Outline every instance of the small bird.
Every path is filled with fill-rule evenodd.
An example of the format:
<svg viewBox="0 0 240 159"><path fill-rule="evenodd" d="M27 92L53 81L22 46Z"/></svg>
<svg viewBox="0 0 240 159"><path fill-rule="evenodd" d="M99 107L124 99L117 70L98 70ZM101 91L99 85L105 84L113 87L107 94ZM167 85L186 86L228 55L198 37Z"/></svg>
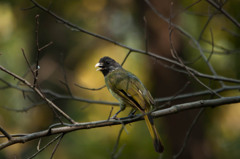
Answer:
<svg viewBox="0 0 240 159"><path fill-rule="evenodd" d="M162 144L161 145L160 137L158 133L154 124L152 116L147 112L151 111L154 105L154 101L149 91L145 88L143 84L135 75L124 69L123 69L121 65L111 58L106 56L102 58L101 58L97 64L96 63L95 67L98 67L97 71L101 71L103 73L105 80L106 85L109 91L120 103L120 110L111 118L117 119L117 117L116 117L120 112L124 110L127 105L132 107L136 110L139 110L143 115L144 113L144 118L148 128L151 136L153 140L155 151L159 153L163 152L164 148Z"/></svg>

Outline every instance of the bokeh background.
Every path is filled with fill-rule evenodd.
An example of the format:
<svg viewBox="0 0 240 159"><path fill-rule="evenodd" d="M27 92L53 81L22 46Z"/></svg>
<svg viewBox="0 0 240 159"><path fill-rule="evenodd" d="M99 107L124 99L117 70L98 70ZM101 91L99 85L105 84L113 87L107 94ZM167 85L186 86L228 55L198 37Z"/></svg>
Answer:
<svg viewBox="0 0 240 159"><path fill-rule="evenodd" d="M96 71L94 66L102 56L109 56L121 63L127 54L128 50L89 35L75 31L58 22L52 17L36 8L26 10L22 8L29 8L33 4L28 0L0 0L0 64L11 71L33 82L31 72L26 75L28 67L20 49L23 48L31 64L36 62L36 21L35 16L39 14L39 45L43 46L52 40L53 44L42 51L40 57L39 83L41 88L51 90L60 94L69 95L68 89L59 81L64 81L65 74L73 96L94 100L118 102L108 92L106 88L98 91L85 90L75 86L75 83L85 87L96 88L103 86L104 82L102 74ZM67 1L61 0L38 0L40 4L46 7L50 6L51 10L63 18L91 32L105 36L130 47L138 49L145 50L145 34L147 30L148 50L165 57L171 58L169 38L169 25L154 14L144 1L130 0L81 0L77 1L71 0ZM154 7L165 16L175 15L172 20L199 41L206 55L210 55L212 48L211 39L213 34L215 47L210 62L216 70L219 75L240 79L240 57L239 44L240 30L224 16L220 14L204 0L188 9L183 10L192 3L188 0L172 1L175 5L171 6L171 1L161 0L151 0ZM180 158L192 158L196 159L209 158L240 158L240 104L232 104L216 108L209 108L205 110L193 130L185 150ZM123 131L119 145L120 150L118 158L170 158L180 150L187 131L199 110L191 110L156 119L155 122L166 149L162 156L155 152L146 126L143 121L134 123L125 127L127 131ZM7 108L21 110L41 100L37 97L23 98L22 92L14 89L0 89L0 125L11 134L28 133L45 129L50 125L57 121L53 112L47 105L41 104L27 111L18 112L5 109ZM203 90L204 88L188 76L164 67L165 63L139 53L131 53L123 67L138 76L150 91L154 98L173 96L178 91L190 80L191 83L181 94ZM60 159L77 159L82 158L89 159L96 158L100 159L110 158L121 126L113 126L94 129L77 131L67 134L63 139L54 157ZM56 104L74 119L79 122L86 122L107 119L111 109L109 105L90 104L72 100L56 100ZM202 72L211 73L202 59L198 60L199 52L190 40L175 30L173 34L174 46L183 60L188 62L190 66ZM0 151L0 158L11 158L26 159L37 151L37 141L32 141L27 143L14 145ZM239 0L215 1L219 3L225 3L224 9L240 22ZM36 158L50 158L54 144L39 154ZM0 71L0 78L17 85L18 81ZM195 100L212 98L208 96L203 96L184 100L172 102L171 104L181 103ZM229 91L220 94L224 96L234 96L239 95L239 91ZM42 138L42 145L47 142L54 137ZM219 84L213 81L210 86L217 89ZM121 116L126 116L131 109L127 109ZM0 81L0 88L5 87L4 83ZM145 27L144 16L147 21L147 29ZM201 79L208 85L210 81ZM119 109L115 106L114 113ZM208 18L215 13L212 19ZM209 23L204 31L204 26ZM0 139L1 143L6 140Z"/></svg>

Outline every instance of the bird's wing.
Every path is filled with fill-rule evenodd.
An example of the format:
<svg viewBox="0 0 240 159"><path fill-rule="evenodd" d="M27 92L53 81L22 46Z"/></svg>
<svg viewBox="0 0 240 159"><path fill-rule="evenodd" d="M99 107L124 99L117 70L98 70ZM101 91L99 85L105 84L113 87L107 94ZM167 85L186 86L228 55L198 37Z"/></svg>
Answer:
<svg viewBox="0 0 240 159"><path fill-rule="evenodd" d="M132 74L128 72L128 76L125 76L119 80L116 80L119 82L115 83L115 84L112 90L114 92L126 103L140 110L141 111L148 111L153 104L154 106L154 101L151 95L148 91L143 85L137 77Z"/></svg>

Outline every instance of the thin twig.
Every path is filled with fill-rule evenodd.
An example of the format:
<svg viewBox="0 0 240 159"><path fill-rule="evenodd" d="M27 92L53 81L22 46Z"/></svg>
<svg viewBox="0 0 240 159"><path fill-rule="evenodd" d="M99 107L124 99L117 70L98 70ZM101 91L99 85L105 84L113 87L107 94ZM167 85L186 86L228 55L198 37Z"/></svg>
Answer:
<svg viewBox="0 0 240 159"><path fill-rule="evenodd" d="M149 1L150 0L145 0L145 1L155 14L160 18L169 24L170 24L171 28L175 28L176 29L181 33L188 38L192 40L192 41L196 46L205 63L206 63L209 69L212 73L214 76L218 76L216 72L212 66L208 61L207 63L207 59L203 52L202 48L199 43L193 36L177 25L171 22L171 19L169 19L165 17L161 14L158 11ZM193 73L191 68L188 68L186 65L185 68L187 70L188 74L190 70L191 74L198 75ZM178 63L178 66L182 66L183 63ZM203 85L204 84L200 82L202 81L197 81L200 83Z"/></svg>
<svg viewBox="0 0 240 159"><path fill-rule="evenodd" d="M92 36L106 41L118 46L132 51L133 52L144 54L154 58L173 64L177 66L181 66L182 65L173 60L169 59L165 57L160 56L156 54L149 52L146 54L146 51L144 50L135 49L120 43L115 41L111 39L88 31L75 25L64 19L52 12L42 6L34 0L31 0L32 3L38 8L42 10L52 16L59 21L68 26L74 29L74 30L82 32ZM188 68L189 70L197 76L204 78L207 78L217 80L221 80L236 83L240 83L240 80L233 79L219 76L213 75L209 75L201 73L196 70L195 70L192 68ZM200 51L202 51L202 50L198 42L187 32L179 26L175 24L172 24L179 32L183 34L194 42ZM146 2L152 9L156 14L166 22L169 23L169 20L162 15L158 13L158 12L151 4L148 0L145 0Z"/></svg>
<svg viewBox="0 0 240 159"><path fill-rule="evenodd" d="M68 84L67 77L66 78L64 74L64 80L66 81L63 81L59 80L61 84L63 84L67 89L68 94L71 96L73 96L70 88Z"/></svg>
<svg viewBox="0 0 240 159"><path fill-rule="evenodd" d="M51 96L50 100L52 101L63 100L72 100L86 103L93 104L98 104L106 106L119 106L119 103L114 102L102 101L93 100L79 97L60 94L56 92L46 89L45 89L41 92L49 96ZM173 98L172 96L167 97L155 98L155 101L158 103L162 103L167 102L170 100L174 101L182 99L186 99L194 97L209 95L213 94L208 90L201 90L203 91L194 92L183 94L179 94ZM1 81L7 85L8 86L3 86L1 89L13 88L14 89L28 93L34 93L34 91L35 90L22 88L18 86L16 86L0 78L0 82ZM240 85L226 86L226 85L220 88L214 89L213 90L214 92L219 93L226 91L237 90L239 90L240 89ZM13 109L8 107L6 108L15 111L26 111L35 106L48 103L45 101L42 101L35 103L22 109Z"/></svg>
<svg viewBox="0 0 240 159"><path fill-rule="evenodd" d="M209 61L207 62L209 62L214 52L214 39L212 29L210 27L210 32L212 44L212 47L211 52L207 60Z"/></svg>
<svg viewBox="0 0 240 159"><path fill-rule="evenodd" d="M8 131L5 131L0 125L0 130L5 137L7 137L8 140L11 140L12 138L12 136L11 135L6 132Z"/></svg>
<svg viewBox="0 0 240 159"><path fill-rule="evenodd" d="M54 128L52 128L50 132L49 129L48 129L33 133L27 134L21 137L17 137L4 143L0 143L0 150L9 146L13 145L17 143L23 143L36 139L51 135L66 133L82 129L87 129L103 127L117 125L124 124L124 125L141 120L143 120L142 116L137 116L133 118L131 117L125 118L122 120L112 120L114 119L109 120L95 121L83 123L74 124L69 126L65 126ZM223 97L219 99L203 100L174 105L168 108L163 109L152 112L151 115L156 118L157 117L164 116L181 112L186 110L193 109L201 108L210 107L222 106L228 104L239 103L240 101L240 96L237 96L233 97Z"/></svg>
<svg viewBox="0 0 240 159"><path fill-rule="evenodd" d="M202 28L198 39L199 42L202 38L203 34L207 27L210 23L210 22L213 18L215 15L216 14L211 14L208 18L208 19L203 28L203 30Z"/></svg>
<svg viewBox="0 0 240 159"><path fill-rule="evenodd" d="M147 54L149 50L148 47L148 26L146 17L144 16L143 20L144 18L144 31L145 35L144 33L145 43L145 48L146 54Z"/></svg>
<svg viewBox="0 0 240 159"><path fill-rule="evenodd" d="M232 31L234 30L230 30L224 27L222 27L221 30L226 32L235 37L240 38L240 34L237 34L239 33Z"/></svg>
<svg viewBox="0 0 240 159"><path fill-rule="evenodd" d="M116 159L118 157L119 153L117 153L118 148L121 136L122 133L124 129L124 125L122 125L121 129L119 131L117 139L112 152L111 154L111 158L114 159Z"/></svg>
<svg viewBox="0 0 240 159"><path fill-rule="evenodd" d="M176 92L173 96L170 96L172 97L163 104L162 103L160 107L156 107L159 109L165 107L166 105L170 105L172 101L174 101L175 98L179 95L189 86L190 82L191 81L187 81L181 89Z"/></svg>
<svg viewBox="0 0 240 159"><path fill-rule="evenodd" d="M60 60L61 65L62 67L61 66L62 70L64 79L64 81L61 81L60 79L60 83L64 85L66 88L70 96L74 96L73 95L68 83L69 83L68 80L66 71L64 65L64 58L63 53L61 53Z"/></svg>
<svg viewBox="0 0 240 159"><path fill-rule="evenodd" d="M24 8L21 8L21 10L26 11L26 10L30 10L36 7L35 5L32 6Z"/></svg>
<svg viewBox="0 0 240 159"><path fill-rule="evenodd" d="M60 138L62 138L63 134L61 134L59 135L46 144L45 146L38 150L38 151L28 158L28 159L32 159L38 155L38 154L44 150L54 142Z"/></svg>
<svg viewBox="0 0 240 159"><path fill-rule="evenodd" d="M213 90L208 86L206 85L191 72L186 66L178 55L173 44L172 37L173 29L171 23L172 25L171 21L171 17L170 19L169 34L170 46L170 50L172 54L173 58L176 58L174 59L178 60L179 63L181 63L183 68L187 71L189 75L193 77L193 79L194 79L200 84L207 89L217 96L220 97L222 97L217 93L213 91L215 90ZM207 63L208 65L211 70L213 71L214 75L216 75L215 71L214 70L209 63L208 61ZM205 56L206 55L202 55L203 59Z"/></svg>
<svg viewBox="0 0 240 159"><path fill-rule="evenodd" d="M226 19L228 19L239 28L240 28L240 23L234 18L226 11L223 9L221 5L219 5L213 1L211 0L206 0L207 2L219 11L225 16L228 18Z"/></svg>
<svg viewBox="0 0 240 159"><path fill-rule="evenodd" d="M37 51L36 62L35 71L34 82L33 86L36 87L38 78L38 71L40 67L39 64L39 58L40 54L39 43L39 16L38 14L35 16L36 20L36 31L35 29L36 37L36 41Z"/></svg>
<svg viewBox="0 0 240 159"><path fill-rule="evenodd" d="M107 120L110 120L114 107L113 108L112 106L109 114Z"/></svg>
<svg viewBox="0 0 240 159"><path fill-rule="evenodd" d="M192 122L188 130L184 139L183 145L182 146L178 153L172 157L175 159L179 158L182 154L186 146L189 139L189 138L194 126L195 126L202 113L204 112L205 108L201 108L197 115Z"/></svg>
<svg viewBox="0 0 240 159"><path fill-rule="evenodd" d="M33 71L31 66L26 56L24 49L22 47L21 51L22 49L22 53L27 64L29 68L29 70L32 72L33 78L35 75L34 71Z"/></svg>
<svg viewBox="0 0 240 159"><path fill-rule="evenodd" d="M175 17L181 14L181 13L185 13L186 11L200 2L201 2L201 0L197 0L196 2L191 3L191 4L180 11L174 14L174 16L172 13L172 18L177 18Z"/></svg>
<svg viewBox="0 0 240 159"><path fill-rule="evenodd" d="M106 87L106 85L104 85L98 88L90 88L82 86L76 83L74 85L82 89L93 91L96 91L101 90L101 89Z"/></svg>
<svg viewBox="0 0 240 159"><path fill-rule="evenodd" d="M8 70L2 66L0 64L0 70L1 70L6 73L22 82L22 83L26 85L30 88L36 93L45 101L52 107L56 110L69 121L72 123L77 123L71 118L57 106L50 100L47 98L45 96L40 90L32 85L26 80L22 78L14 73Z"/></svg>
<svg viewBox="0 0 240 159"><path fill-rule="evenodd" d="M46 48L53 44L53 42L51 40L50 42L43 46L44 47L39 48L39 50L40 52Z"/></svg>
<svg viewBox="0 0 240 159"><path fill-rule="evenodd" d="M60 144L60 143L63 138L64 134L65 133L61 134L60 138L59 138L57 143L54 148L52 153L50 159L52 159L57 149Z"/></svg>
<svg viewBox="0 0 240 159"><path fill-rule="evenodd" d="M129 50L122 63L121 64L122 67L131 53L133 51Z"/></svg>

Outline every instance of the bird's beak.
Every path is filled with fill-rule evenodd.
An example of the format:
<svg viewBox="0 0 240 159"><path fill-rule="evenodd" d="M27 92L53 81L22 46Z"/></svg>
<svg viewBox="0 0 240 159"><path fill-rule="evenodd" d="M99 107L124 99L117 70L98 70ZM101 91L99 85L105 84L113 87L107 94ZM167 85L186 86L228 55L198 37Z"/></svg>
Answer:
<svg viewBox="0 0 240 159"><path fill-rule="evenodd" d="M99 71L103 69L102 66L104 65L101 63L97 63L95 66L96 69L97 67L96 71ZM98 67L100 68L97 68Z"/></svg>

